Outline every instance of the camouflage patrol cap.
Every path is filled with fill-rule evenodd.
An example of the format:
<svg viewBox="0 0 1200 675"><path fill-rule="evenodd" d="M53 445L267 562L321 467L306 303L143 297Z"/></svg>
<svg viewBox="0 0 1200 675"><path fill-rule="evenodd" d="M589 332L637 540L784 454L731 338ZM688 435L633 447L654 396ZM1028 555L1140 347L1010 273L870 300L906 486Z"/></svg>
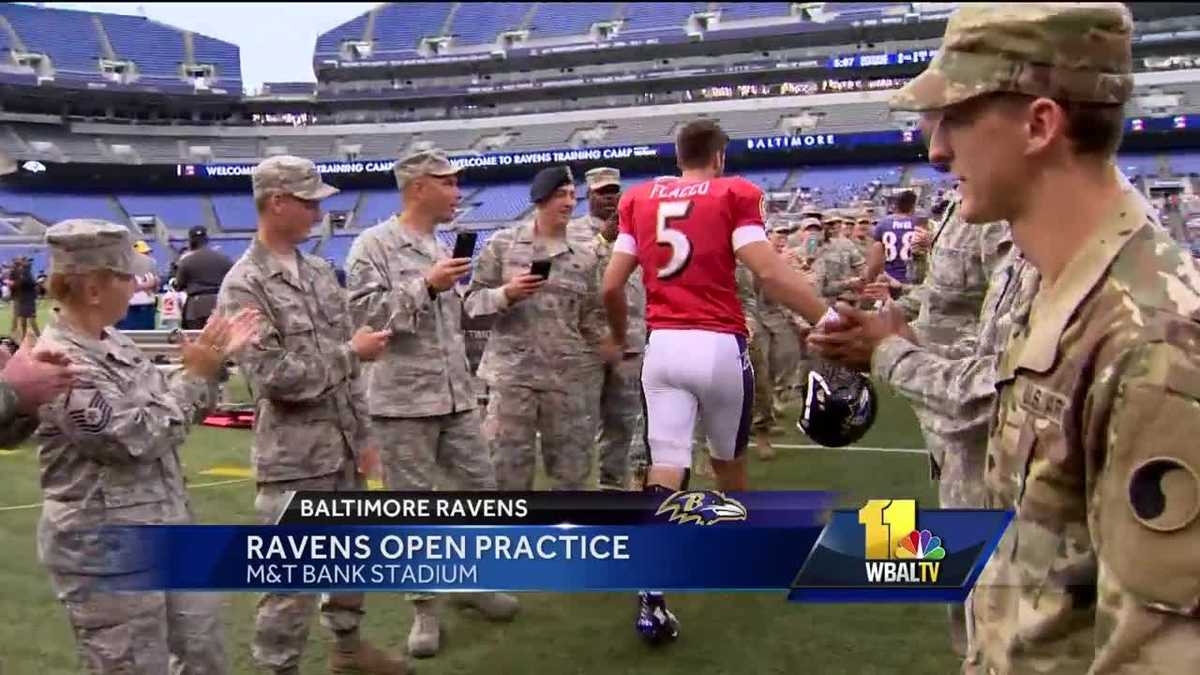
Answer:
<svg viewBox="0 0 1200 675"><path fill-rule="evenodd" d="M590 170L585 173L585 180L589 190L595 190L604 187L613 185L621 187L620 170L608 167L598 167Z"/></svg>
<svg viewBox="0 0 1200 675"><path fill-rule="evenodd" d="M806 230L811 229L823 229L822 220L816 217L809 216L802 219L801 224L802 229Z"/></svg>
<svg viewBox="0 0 1200 675"><path fill-rule="evenodd" d="M395 163L393 170L399 189L403 190L410 180L423 176L430 176L441 177L458 174L462 168L454 165L443 151L435 148L409 154Z"/></svg>
<svg viewBox="0 0 1200 675"><path fill-rule="evenodd" d="M1132 16L1123 3L965 3L950 17L941 48L923 73L903 86L889 101L894 110L923 111L944 108L980 95L997 92L1012 92L1085 103L1122 104L1130 97L1133 88L1131 48Z"/></svg>
<svg viewBox="0 0 1200 675"><path fill-rule="evenodd" d="M340 190L323 182L315 164L311 160L289 155L280 155L271 157L259 163L252 172L253 195L256 199L265 194L276 192L289 194L298 198L312 201L321 200L338 193Z"/></svg>
<svg viewBox="0 0 1200 675"><path fill-rule="evenodd" d="M103 270L108 270L121 274L132 274L134 269L134 250L130 230L124 226L101 220L91 219L70 219L59 222L46 230L45 241L49 249L50 274L77 274Z"/></svg>

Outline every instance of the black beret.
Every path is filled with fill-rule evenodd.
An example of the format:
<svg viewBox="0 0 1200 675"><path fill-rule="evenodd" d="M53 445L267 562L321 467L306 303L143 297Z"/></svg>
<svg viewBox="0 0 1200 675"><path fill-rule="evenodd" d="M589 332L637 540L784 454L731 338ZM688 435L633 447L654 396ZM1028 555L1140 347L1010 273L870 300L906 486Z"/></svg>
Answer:
<svg viewBox="0 0 1200 675"><path fill-rule="evenodd" d="M574 185L574 180L569 166L556 166L541 170L534 178L530 187L530 201L536 204L545 200L563 185Z"/></svg>

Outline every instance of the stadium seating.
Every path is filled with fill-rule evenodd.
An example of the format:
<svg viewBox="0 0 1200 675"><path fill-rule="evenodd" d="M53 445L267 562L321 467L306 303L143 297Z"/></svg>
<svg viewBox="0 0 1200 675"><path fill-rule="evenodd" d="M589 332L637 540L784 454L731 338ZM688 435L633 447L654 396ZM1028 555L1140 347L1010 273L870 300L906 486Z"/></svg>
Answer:
<svg viewBox="0 0 1200 675"><path fill-rule="evenodd" d="M256 230L257 216L252 196L247 193L239 193L235 194L215 194L210 197L222 230L230 232L243 231L252 231Z"/></svg>
<svg viewBox="0 0 1200 675"><path fill-rule="evenodd" d="M46 9L11 3L6 3L0 7L0 13L5 17L25 46L26 50L47 55L58 72L78 76L99 75L99 61L104 55L90 13L68 10ZM62 38L70 35L70 39Z"/></svg>
<svg viewBox="0 0 1200 675"><path fill-rule="evenodd" d="M169 194L157 195L144 195L124 194L118 196L118 201L130 217L145 216L156 216L169 227L176 229L184 229L199 225L207 225L204 201L202 196Z"/></svg>
<svg viewBox="0 0 1200 675"><path fill-rule="evenodd" d="M469 203L474 207L461 217L458 222L468 223L494 221L508 221L516 219L531 208L528 185L523 183L487 186L468 200L464 200L464 205Z"/></svg>
<svg viewBox="0 0 1200 675"><path fill-rule="evenodd" d="M784 2L729 2L722 4L720 15L721 22L746 20L773 17L786 17L790 15L792 3Z"/></svg>
<svg viewBox="0 0 1200 675"><path fill-rule="evenodd" d="M143 18L118 15L98 15L115 52L118 57L135 61L139 72L143 78L149 78L166 83L182 84L180 65L186 60L182 35L178 30Z"/></svg>
<svg viewBox="0 0 1200 675"><path fill-rule="evenodd" d="M23 45L26 51L43 54L49 57L55 80L94 82L103 82L110 87L120 86L102 74L101 59L133 61L139 76L129 84L149 84L185 92L194 90L179 67L187 61L183 31L140 17L46 8L14 3L2 3L0 7L0 15L6 19L19 41L12 40L0 30L0 55L5 57ZM235 45L193 33L194 59L191 63L213 65L217 81L210 84L240 95L242 86L239 48Z"/></svg>
<svg viewBox="0 0 1200 675"><path fill-rule="evenodd" d="M598 2L594 3L571 3L570 11L563 11L553 3L539 3L530 26L531 34L541 38L555 38L565 36L586 34L594 23L615 19L617 3L607 2Z"/></svg>
<svg viewBox="0 0 1200 675"><path fill-rule="evenodd" d="M481 3L466 2L459 4L448 33L455 36L456 44L467 45L487 44L495 42L500 32L518 29L531 7L531 3L509 2L499 2Z"/></svg>

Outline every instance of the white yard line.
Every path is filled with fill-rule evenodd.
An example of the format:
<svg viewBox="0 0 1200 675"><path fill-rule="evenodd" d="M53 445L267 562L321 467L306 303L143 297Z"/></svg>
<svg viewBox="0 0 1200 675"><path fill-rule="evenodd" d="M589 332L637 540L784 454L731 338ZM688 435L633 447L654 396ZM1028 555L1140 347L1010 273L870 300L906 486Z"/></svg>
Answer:
<svg viewBox="0 0 1200 675"><path fill-rule="evenodd" d="M851 451L911 454L926 454L928 450L919 448L890 448L866 446L849 446L841 448L831 448L814 444L777 444L771 444L775 448L784 449L823 450L833 452ZM214 487L247 482L251 480L250 478L235 478L233 479L187 485L188 489L194 489ZM41 502L30 504L0 507L0 512L36 509L41 506Z"/></svg>
<svg viewBox="0 0 1200 675"><path fill-rule="evenodd" d="M252 479L247 478L239 478L234 479L187 485L188 489L194 489L214 487L232 484L247 482ZM36 509L40 507L43 502L38 502L31 504L8 506L0 507L0 512Z"/></svg>
<svg viewBox="0 0 1200 675"><path fill-rule="evenodd" d="M824 450L832 452L851 451L879 452L886 453L919 454L926 454L928 451L922 448L891 448L864 446L848 446L840 448L830 448L825 446L812 444L782 444L772 443L772 447L776 448L791 449L811 449Z"/></svg>

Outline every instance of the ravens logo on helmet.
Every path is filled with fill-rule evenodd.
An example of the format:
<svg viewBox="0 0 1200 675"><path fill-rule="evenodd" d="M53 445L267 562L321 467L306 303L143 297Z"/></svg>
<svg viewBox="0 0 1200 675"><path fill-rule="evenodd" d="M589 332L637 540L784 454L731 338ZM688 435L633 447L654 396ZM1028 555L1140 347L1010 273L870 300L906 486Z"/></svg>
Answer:
<svg viewBox="0 0 1200 675"><path fill-rule="evenodd" d="M797 427L816 443L828 447L843 447L860 440L873 423L877 408L876 394L870 379L862 373L828 362L821 361L814 364L801 388L803 405Z"/></svg>

